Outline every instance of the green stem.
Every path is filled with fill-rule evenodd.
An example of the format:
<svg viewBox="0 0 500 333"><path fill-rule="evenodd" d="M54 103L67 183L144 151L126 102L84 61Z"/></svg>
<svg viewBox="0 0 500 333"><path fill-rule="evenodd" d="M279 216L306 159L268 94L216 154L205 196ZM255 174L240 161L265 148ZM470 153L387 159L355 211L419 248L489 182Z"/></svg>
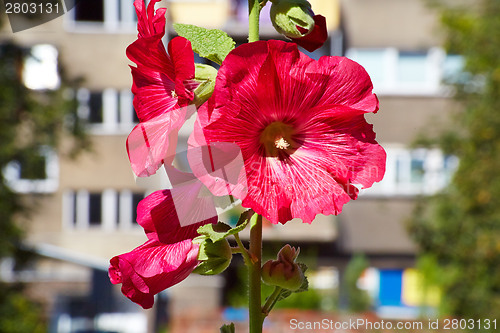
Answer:
<svg viewBox="0 0 500 333"><path fill-rule="evenodd" d="M238 246L239 250L238 253L241 253L243 257L244 261L247 266L250 266L251 264L251 260L248 251L243 244L238 234L235 234L234 237ZM233 252L233 253L237 253L234 249Z"/></svg>
<svg viewBox="0 0 500 333"><path fill-rule="evenodd" d="M267 316L277 302L278 300L278 298L283 288L276 286L272 294L270 295L265 304L262 308L262 312L264 316Z"/></svg>
<svg viewBox="0 0 500 333"><path fill-rule="evenodd" d="M261 9L259 0L248 0L249 8L249 34L248 41L250 42L254 42L259 40L259 21L260 11Z"/></svg>
<svg viewBox="0 0 500 333"><path fill-rule="evenodd" d="M263 322L265 317L262 312L261 289L261 269L262 247L262 216L255 214L251 221L250 237L249 258L248 268L249 270L249 333L262 333ZM259 40L259 22L261 6L259 0L248 0L249 10L249 32L248 41L251 43Z"/></svg>
<svg viewBox="0 0 500 333"><path fill-rule="evenodd" d="M262 312L261 303L262 305L261 296L261 269L262 247L262 215L256 215L255 223L251 223L250 236L250 247L249 249L251 257L251 265L249 265L249 333L262 333L263 322L265 317Z"/></svg>

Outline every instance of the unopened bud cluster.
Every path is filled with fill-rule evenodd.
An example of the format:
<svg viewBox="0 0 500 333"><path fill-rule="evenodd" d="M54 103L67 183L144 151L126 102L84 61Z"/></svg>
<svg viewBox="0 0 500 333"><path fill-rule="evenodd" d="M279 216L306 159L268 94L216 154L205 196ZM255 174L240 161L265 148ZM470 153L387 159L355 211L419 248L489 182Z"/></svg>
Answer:
<svg viewBox="0 0 500 333"><path fill-rule="evenodd" d="M291 38L302 38L311 32L315 26L315 22L313 18L314 14L308 1L304 0L271 0L272 4L270 11L271 20L274 27L279 33Z"/></svg>
<svg viewBox="0 0 500 333"><path fill-rule="evenodd" d="M304 275L301 268L295 261L295 260L299 253L299 251L287 244L279 252L277 256L277 260L270 260L265 263L262 268L262 278L263 282L269 285L281 287L293 291L298 290L302 285L304 281Z"/></svg>

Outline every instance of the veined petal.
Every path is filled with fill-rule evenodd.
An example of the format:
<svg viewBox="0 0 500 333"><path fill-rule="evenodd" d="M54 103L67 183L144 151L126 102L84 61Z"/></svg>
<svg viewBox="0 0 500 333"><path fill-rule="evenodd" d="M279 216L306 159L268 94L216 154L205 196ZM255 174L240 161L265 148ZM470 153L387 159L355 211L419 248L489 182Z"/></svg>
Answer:
<svg viewBox="0 0 500 333"><path fill-rule="evenodd" d="M243 159L239 146L233 143L223 142L216 142L218 143L205 144L197 146L190 146L187 153L187 159L195 177L205 185L212 194L216 196L234 196L238 198L244 198L247 192L246 183L246 177Z"/></svg>
<svg viewBox="0 0 500 333"><path fill-rule="evenodd" d="M326 18L321 15L316 15L313 17L315 24L313 30L305 36L301 38L292 38L293 42L307 50L307 51L312 52L319 48L324 44L328 37L326 22ZM299 26L296 28L302 33L307 33L307 31Z"/></svg>
<svg viewBox="0 0 500 333"><path fill-rule="evenodd" d="M127 150L130 162L134 173L139 177L152 176L163 163L170 164L174 159L177 140L178 132L185 120L186 108L178 108L169 112L167 116L160 116L138 124L134 128L127 138Z"/></svg>
<svg viewBox="0 0 500 333"><path fill-rule="evenodd" d="M351 186L341 183L321 165L321 160L317 156L297 153L287 164L274 159L257 159L249 160L248 167L257 168L247 173L249 185L248 194L241 204L245 207L251 207L257 213L261 214L273 223L284 223L296 217L301 218L303 222L310 223L318 213L327 215L340 213L343 205L351 199L357 198L357 191ZM351 190L350 194L346 189Z"/></svg>
<svg viewBox="0 0 500 333"><path fill-rule="evenodd" d="M137 208L137 221L144 229L149 239L155 239L167 244L173 243L187 239L193 239L198 236L197 229L201 226L210 223L217 223L218 219L212 197L200 195L202 183L195 179L175 185L172 190L164 190L154 192L141 201Z"/></svg>
<svg viewBox="0 0 500 333"><path fill-rule="evenodd" d="M168 43L168 49L173 65L175 72L176 93L179 97L179 105L184 106L194 99L194 91L198 85L194 80L195 70L193 50L190 41L182 37L175 37Z"/></svg>
<svg viewBox="0 0 500 333"><path fill-rule="evenodd" d="M165 14L166 8L160 8L155 12L154 8L156 3L161 0L151 0L148 5L147 10L144 9L145 5L143 0L135 0L134 3L138 19L138 38L144 38L154 36L160 36L160 38L164 35L165 29L165 25L166 21Z"/></svg>
<svg viewBox="0 0 500 333"><path fill-rule="evenodd" d="M364 117L364 112L339 105L323 105L309 110L308 117L297 126L297 131L309 134L303 138L302 148L308 150L314 154L322 154L329 162L325 161L324 167L338 179L345 179L354 184L360 185L364 188L372 186L374 182L381 181L385 173L386 155L384 149L377 143L373 129L373 125L367 123ZM340 164L346 168L339 168Z"/></svg>
<svg viewBox="0 0 500 333"><path fill-rule="evenodd" d="M159 72L144 67L139 69L137 68L131 67L133 79L132 91L134 94L134 107L140 121L143 122L155 117L165 114L178 107L178 100L175 93L175 83L166 76Z"/></svg>
<svg viewBox="0 0 500 333"><path fill-rule="evenodd" d="M177 105L182 107L189 105L194 97L193 92L197 85L193 84L194 74L194 60L190 42L181 37L176 37L169 43L170 57L166 54L162 43L160 48L156 48L149 43L144 39L140 39L130 45L127 51L129 58L137 63L138 67L131 67L133 78L132 92L134 93L134 106L140 121L144 121L170 111Z"/></svg>
<svg viewBox="0 0 500 333"><path fill-rule="evenodd" d="M299 52L296 45L279 41L263 41L243 45L230 52L220 69L214 94L200 117L199 126L203 126L203 135L195 130L194 141L204 140L210 144L218 142L236 143L241 149L249 192L243 200L243 205L263 215L274 223L284 223L293 218L300 218L305 222L310 222L318 214L338 214L347 201L357 198L358 189L355 185L367 187L382 179L385 169L385 153L375 140L375 134L364 118L364 113L378 110L378 100L372 92L371 80L361 66L345 58L339 57L324 57L316 61Z"/></svg>
<svg viewBox="0 0 500 333"><path fill-rule="evenodd" d="M141 122L168 112L177 106L188 106L195 96L193 92L197 85L193 80L195 72L194 59L190 41L182 37L173 38L169 43L169 55L166 51L162 41L165 31L165 9L161 8L154 12L154 5L159 0L152 0L149 4L146 12L144 8L144 4L142 0L136 0L134 3L138 17L138 39L127 48L127 57L138 66L132 68L133 82L132 91L134 95L134 107Z"/></svg>
<svg viewBox="0 0 500 333"><path fill-rule="evenodd" d="M184 280L193 270L197 266L198 262L197 258L199 247L189 239L173 244L163 244L155 240L149 240L145 243L132 251L112 258L110 262L109 273L111 282L115 284L122 283L122 290L123 294L146 309L152 307L154 300L154 295Z"/></svg>
<svg viewBox="0 0 500 333"><path fill-rule="evenodd" d="M314 89L316 93L316 99L315 104L338 104L366 112L377 112L379 104L376 95L372 93L373 86L370 78L365 69L357 63L345 57L331 57L323 56L318 61L311 62L305 71L305 74L310 82L315 82Z"/></svg>
<svg viewBox="0 0 500 333"><path fill-rule="evenodd" d="M147 66L168 75L172 79L174 79L174 71L172 62L167 54L163 45L162 39L165 33L165 8L159 8L155 14L154 5L160 0L152 0L145 11L143 0L135 0L134 4L138 18L138 39L127 48L127 57L139 66Z"/></svg>

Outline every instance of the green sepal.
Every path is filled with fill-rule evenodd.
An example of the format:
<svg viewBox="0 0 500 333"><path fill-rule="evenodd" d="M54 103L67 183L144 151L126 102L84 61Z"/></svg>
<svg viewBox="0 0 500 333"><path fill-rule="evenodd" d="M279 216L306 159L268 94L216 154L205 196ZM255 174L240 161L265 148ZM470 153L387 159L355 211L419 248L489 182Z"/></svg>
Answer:
<svg viewBox="0 0 500 333"><path fill-rule="evenodd" d="M283 300L284 299L288 297L293 293L297 293L307 291L308 289L309 284L306 276L305 275L306 270L308 269L307 265L306 265L302 263L297 263L302 271L304 275L304 279L302 284L300 288L294 291L293 291L286 289L282 289L277 299L277 301Z"/></svg>
<svg viewBox="0 0 500 333"><path fill-rule="evenodd" d="M223 239L231 235L237 234L242 231L246 227L249 222L250 218L254 213L252 210L248 210L243 212L240 217L236 227L232 228L228 225L220 221L216 224L207 224L200 227L197 230L198 233L207 237L214 243Z"/></svg>
<svg viewBox="0 0 500 333"><path fill-rule="evenodd" d="M277 0L272 2L270 13L271 21L274 27L279 33L291 38L300 38L306 36L298 30L297 25L305 29L310 33L314 27L315 23L313 16L314 14L311 8L311 4L306 0Z"/></svg>
<svg viewBox="0 0 500 333"><path fill-rule="evenodd" d="M199 83L198 87L194 90L194 102L197 107L201 106L202 104L210 98L214 90L215 86L216 77L218 72L215 68L209 65L195 63L195 80Z"/></svg>
<svg viewBox="0 0 500 333"><path fill-rule="evenodd" d="M235 328L234 323L232 323L228 325L228 324L223 325L220 329L220 333L235 333Z"/></svg>
<svg viewBox="0 0 500 333"><path fill-rule="evenodd" d="M216 29L208 29L188 24L175 23L173 26L178 35L188 39L192 45L193 51L200 55L201 57L206 58L220 65L230 51L234 49L235 45L234 40L223 31Z"/></svg>
<svg viewBox="0 0 500 333"><path fill-rule="evenodd" d="M232 257L232 252L229 243L224 239L214 242L203 236L199 236L192 241L200 244L198 256L198 260L202 262L192 272L203 275L215 275L223 272L230 265Z"/></svg>

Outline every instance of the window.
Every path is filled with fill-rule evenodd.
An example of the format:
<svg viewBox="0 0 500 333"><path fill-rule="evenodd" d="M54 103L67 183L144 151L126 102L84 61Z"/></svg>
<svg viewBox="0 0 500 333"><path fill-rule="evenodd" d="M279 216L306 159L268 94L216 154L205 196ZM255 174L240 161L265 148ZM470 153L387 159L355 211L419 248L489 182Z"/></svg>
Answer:
<svg viewBox="0 0 500 333"><path fill-rule="evenodd" d="M89 219L88 221L90 226L100 226L102 223L102 195L99 193L89 193L88 198L88 203Z"/></svg>
<svg viewBox="0 0 500 333"><path fill-rule="evenodd" d="M348 49L346 56L362 65L369 73L374 85L374 91L379 94L429 95L436 95L445 92L443 82L449 82L449 78L454 78L460 72L463 67L462 57L455 55L446 55L443 49L438 48L434 48L424 51L404 51L391 48L385 48L381 49Z"/></svg>
<svg viewBox="0 0 500 333"><path fill-rule="evenodd" d="M128 190L117 191L113 189L107 189L101 192L92 192L85 190L79 190L77 191L69 190L63 193L63 221L66 227L70 229L93 229L114 230L118 228L124 230L133 229L136 224L137 215L136 211L137 205L145 196L143 192L135 192Z"/></svg>
<svg viewBox="0 0 500 333"><path fill-rule="evenodd" d="M71 30L88 32L89 30L118 32L122 32L129 33L134 32L137 20L134 8L129 0L87 0L83 1L73 0L76 4L72 10L68 12L69 21L67 23L68 28Z"/></svg>
<svg viewBox="0 0 500 333"><path fill-rule="evenodd" d="M104 0L86 0L84 1L79 1L74 9L74 20L78 22L104 22Z"/></svg>
<svg viewBox="0 0 500 333"><path fill-rule="evenodd" d="M383 180L379 183L374 184L372 188L363 190L363 193L367 195L384 195L388 196L395 195L428 195L436 193L448 185L453 174L458 164L458 159L454 156L446 156L438 149L409 149L394 147L386 148L387 155L386 172Z"/></svg>
<svg viewBox="0 0 500 333"><path fill-rule="evenodd" d="M57 155L50 147L41 147L37 153L27 159L19 159L11 162L4 168L3 173L9 187L13 190L20 193L49 193L54 192L58 189L59 175L59 165Z"/></svg>
<svg viewBox="0 0 500 333"><path fill-rule="evenodd" d="M230 0L230 16L229 20L230 20L238 24L248 26L248 4L247 0ZM263 7L260 16L260 24L265 27L267 26L271 26L271 21L269 11L270 13L270 5Z"/></svg>
<svg viewBox="0 0 500 333"><path fill-rule="evenodd" d="M107 89L103 91L92 91L85 89L78 89L77 98L79 103L78 110L78 114L81 118L86 120L91 126L90 131L94 134L127 134L138 121L133 105L133 96L129 89L119 91L112 89Z"/></svg>
<svg viewBox="0 0 500 333"><path fill-rule="evenodd" d="M58 89L60 85L60 79L58 71L58 52L56 48L49 44L41 44L32 46L29 53L24 60L22 74L23 82L27 88L37 90L51 89L50 90Z"/></svg>

